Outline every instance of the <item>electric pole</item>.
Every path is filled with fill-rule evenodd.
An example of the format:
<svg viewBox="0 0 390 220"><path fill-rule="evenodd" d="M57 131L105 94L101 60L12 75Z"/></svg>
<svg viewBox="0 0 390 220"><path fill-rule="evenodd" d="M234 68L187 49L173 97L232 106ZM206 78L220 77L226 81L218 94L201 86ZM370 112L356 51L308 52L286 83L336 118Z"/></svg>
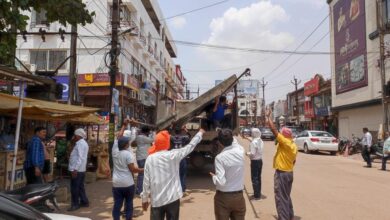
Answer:
<svg viewBox="0 0 390 220"><path fill-rule="evenodd" d="M383 135L389 130L388 123L388 105L386 95L386 86L385 88L386 82L385 60L386 58L385 53L384 36L386 31L383 19L383 13L382 15L383 9L383 4L381 0L377 0L376 2L377 22L377 28L379 32L380 52L380 58L379 63L381 76L382 96L383 118Z"/></svg>
<svg viewBox="0 0 390 220"><path fill-rule="evenodd" d="M77 68L76 69L77 61L77 25L72 25L71 28L71 36L70 53L71 59L70 57L70 62L69 81L69 91L68 104L74 104L76 99L75 96L75 92L77 88L77 80L76 82L77 76L77 72L76 74Z"/></svg>
<svg viewBox="0 0 390 220"><path fill-rule="evenodd" d="M113 0L112 9L112 19L111 23L112 27L112 31L111 35L112 37L111 41L110 60L111 58L109 71L110 79L110 86L109 109L110 113L109 118L109 153L110 167L112 167L112 148L114 143L115 133L115 114L113 104L113 91L116 85L116 77L118 73L117 59L118 53L118 39L119 17L119 0Z"/></svg>
<svg viewBox="0 0 390 220"><path fill-rule="evenodd" d="M260 85L262 88L262 93L263 97L262 104L262 123L264 127L265 125L265 88L267 85L269 83L264 81L264 76L262 79L262 83L261 81Z"/></svg>
<svg viewBox="0 0 390 220"><path fill-rule="evenodd" d="M300 122L299 115L299 110L298 95L298 86L301 82L301 80L297 81L299 80L294 76L294 80L290 82L295 86L295 101L296 105L295 114L297 117L297 124L299 127Z"/></svg>

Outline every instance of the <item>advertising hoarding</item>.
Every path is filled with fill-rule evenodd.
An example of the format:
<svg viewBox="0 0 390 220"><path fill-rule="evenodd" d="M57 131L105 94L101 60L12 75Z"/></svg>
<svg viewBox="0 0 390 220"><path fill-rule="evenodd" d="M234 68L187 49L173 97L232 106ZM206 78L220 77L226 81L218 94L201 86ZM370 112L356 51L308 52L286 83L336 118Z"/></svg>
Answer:
<svg viewBox="0 0 390 220"><path fill-rule="evenodd" d="M367 70L366 32L365 5L365 0L340 0L333 6L334 36L335 68L336 82L336 94L342 93L366 86L368 85Z"/></svg>

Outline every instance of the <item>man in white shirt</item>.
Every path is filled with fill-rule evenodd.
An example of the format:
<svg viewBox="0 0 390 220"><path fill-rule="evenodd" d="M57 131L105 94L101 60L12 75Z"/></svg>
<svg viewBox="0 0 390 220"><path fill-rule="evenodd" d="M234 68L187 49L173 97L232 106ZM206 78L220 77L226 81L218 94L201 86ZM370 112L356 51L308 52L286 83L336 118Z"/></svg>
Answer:
<svg viewBox="0 0 390 220"><path fill-rule="evenodd" d="M197 144L199 144L205 131L201 129L194 137L188 145L182 148L168 151L170 148L170 136L168 131L162 131L157 134L153 146L149 150L149 155L146 160L144 171L143 191L141 195L144 210L146 211L149 205L149 196L151 201L151 220L162 220L165 218L169 220L179 220L180 200L183 195L179 175L179 169L180 161L193 151Z"/></svg>
<svg viewBox="0 0 390 220"><path fill-rule="evenodd" d="M215 159L215 165L216 173L210 173L217 190L214 200L214 209L216 220L227 220L231 219L238 220L244 220L245 218L246 209L245 200L243 195L244 183L244 156L245 152L242 146L238 144L237 140L234 139L232 131L229 129L225 129L219 132L218 141L224 148L220 154L219 153Z"/></svg>
<svg viewBox="0 0 390 220"><path fill-rule="evenodd" d="M70 156L68 169L71 173L71 206L67 211L74 211L82 207L89 207L89 201L86 194L84 184L86 168L87 165L88 153L89 148L88 144L85 140L87 137L86 133L83 129L79 128L80 129L75 130L73 140L75 144Z"/></svg>
<svg viewBox="0 0 390 220"><path fill-rule="evenodd" d="M254 194L252 199L255 200L260 200L261 198L261 176L263 164L262 158L263 150L263 146L264 144L261 138L261 131L257 128L252 128L251 130L251 134L252 138L247 155L251 160L251 177Z"/></svg>
<svg viewBox="0 0 390 220"><path fill-rule="evenodd" d="M134 156L128 149L130 145L130 137L123 136L118 139L116 145L115 143L112 150L113 164L114 167L113 172L113 187L112 189L114 201L114 205L113 209L112 214L114 220L120 220L121 213L121 209L123 205L123 202L125 202L125 206L126 220L132 219L133 213L133 201L135 188L134 181L132 173L136 173L143 172L143 169L139 169L136 165L136 161Z"/></svg>
<svg viewBox="0 0 390 220"><path fill-rule="evenodd" d="M369 128L363 128L363 131L364 135L361 142L362 142L363 147L362 154L363 159L366 161L367 165L367 166L365 167L370 168L372 167L371 162L371 158L370 156L371 152L372 140L372 136L368 129Z"/></svg>

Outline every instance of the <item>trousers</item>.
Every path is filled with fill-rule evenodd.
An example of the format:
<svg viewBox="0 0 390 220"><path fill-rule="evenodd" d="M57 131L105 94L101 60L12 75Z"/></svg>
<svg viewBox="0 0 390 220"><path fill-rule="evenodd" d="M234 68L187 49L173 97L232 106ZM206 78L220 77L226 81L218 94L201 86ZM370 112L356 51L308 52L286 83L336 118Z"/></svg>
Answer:
<svg viewBox="0 0 390 220"><path fill-rule="evenodd" d="M290 194L291 194L293 179L293 172L287 172L276 170L274 177L274 187L275 199L276 207L278 215L278 220L290 220L294 218L294 213L293 206Z"/></svg>
<svg viewBox="0 0 390 220"><path fill-rule="evenodd" d="M366 161L367 165L367 166L371 167L371 161L370 152L370 148L367 147L369 146L363 146L362 155L363 159Z"/></svg>
<svg viewBox="0 0 390 220"><path fill-rule="evenodd" d="M244 220L245 218L246 209L245 200L242 192L233 193L227 192L223 192L217 191L217 192L214 198L214 205L215 219L218 220Z"/></svg>
<svg viewBox="0 0 390 220"><path fill-rule="evenodd" d="M85 177L85 172L78 172L77 175L77 177L73 178L71 178L71 203L72 207L78 207L81 205L89 205L89 201L86 194L85 189L84 183Z"/></svg>
<svg viewBox="0 0 390 220"><path fill-rule="evenodd" d="M257 198L261 198L261 188L262 184L261 177L263 163L262 160L251 160L251 177L254 194L254 197Z"/></svg>
<svg viewBox="0 0 390 220"><path fill-rule="evenodd" d="M113 209L112 214L114 220L120 220L122 205L123 207L123 202L125 202L125 206L126 220L131 220L133 215L133 207L134 189L135 189L134 185L132 185L128 187L113 187L112 190L114 201L114 205Z"/></svg>
<svg viewBox="0 0 390 220"><path fill-rule="evenodd" d="M152 207L151 210L151 220L179 220L180 204L180 200L177 200L169 204L159 207Z"/></svg>

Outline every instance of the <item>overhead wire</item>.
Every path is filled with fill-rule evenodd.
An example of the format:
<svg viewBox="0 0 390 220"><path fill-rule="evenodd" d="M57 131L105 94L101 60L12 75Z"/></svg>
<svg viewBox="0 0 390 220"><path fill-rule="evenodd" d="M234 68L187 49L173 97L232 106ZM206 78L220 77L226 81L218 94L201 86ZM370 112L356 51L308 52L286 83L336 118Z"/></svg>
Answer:
<svg viewBox="0 0 390 220"><path fill-rule="evenodd" d="M296 47L294 51L298 51L299 47L300 49L304 43L317 31L328 18L329 16L329 14L327 14L327 16L321 20L321 21L313 30L300 44ZM273 69L267 74L264 76L262 77L266 78L268 77L277 71L280 67L284 65L291 56L293 54L289 54L286 58Z"/></svg>

